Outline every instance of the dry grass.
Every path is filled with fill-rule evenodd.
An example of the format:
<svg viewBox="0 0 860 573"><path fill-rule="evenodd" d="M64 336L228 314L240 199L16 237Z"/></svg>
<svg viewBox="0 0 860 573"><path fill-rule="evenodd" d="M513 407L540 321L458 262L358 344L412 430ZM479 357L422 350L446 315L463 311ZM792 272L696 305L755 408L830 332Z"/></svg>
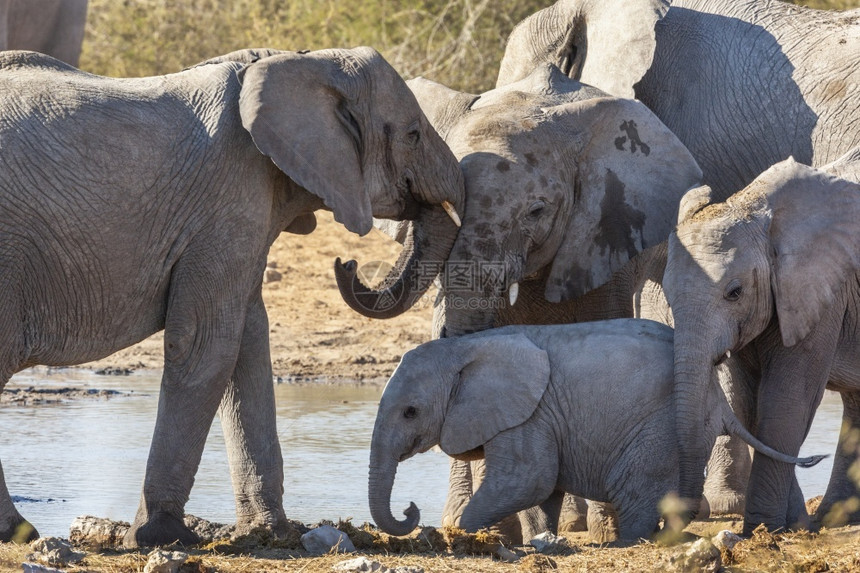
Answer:
<svg viewBox="0 0 860 573"><path fill-rule="evenodd" d="M170 73L211 57L246 47L267 47L291 50L369 45L375 47L406 77L422 75L461 90L477 93L493 87L507 37L515 24L530 14L550 4L549 0L297 0L287 2L280 0L90 0L90 9L81 67L98 74L116 76L144 76ZM848 8L860 6L860 0L802 0L795 3L821 8Z"/></svg>
<svg viewBox="0 0 860 573"><path fill-rule="evenodd" d="M465 571L479 573L567 571L598 571L637 572L674 570L672 558L681 554L688 546L663 547L649 542L627 547L607 547L584 543L575 533L569 536L573 549L565 554L548 557L520 550L521 558L517 563L506 563L491 555L498 540L485 536L459 534L455 531L429 531L435 550L413 536L411 541L383 536L369 529L340 526L356 538L357 533L369 533L373 547L360 548L358 553L391 568L406 566L421 567L427 572ZM824 571L860 571L860 526L825 530L818 534L804 532L774 535L761 531L751 538L740 543L731 551L723 551L724 571L742 572L767 571L815 572ZM301 571L307 573L331 572L333 566L356 555L330 555L309 558L303 552L265 544L258 547L248 547L241 553L219 551L215 545L208 550L190 550L191 559L179 570L184 573ZM90 571L128 573L142 571L147 555L134 552L106 552L90 553L79 565L63 568L71 573ZM29 550L26 546L0 543L0 571L18 571ZM739 530L740 519L721 519L694 523L689 530L703 536L712 536L722 529Z"/></svg>

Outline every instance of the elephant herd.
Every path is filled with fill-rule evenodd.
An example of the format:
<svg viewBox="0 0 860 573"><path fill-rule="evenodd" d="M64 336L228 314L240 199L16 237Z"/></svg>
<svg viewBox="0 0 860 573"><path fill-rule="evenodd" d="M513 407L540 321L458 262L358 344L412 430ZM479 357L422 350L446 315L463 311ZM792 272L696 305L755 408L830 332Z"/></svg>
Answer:
<svg viewBox="0 0 860 573"><path fill-rule="evenodd" d="M422 77L407 82L371 47L300 52L243 49L164 77L121 79L92 76L50 56L30 51L0 51L0 356L0 387L24 367L78 364L99 359L163 329L165 360L157 418L137 514L123 542L129 547L198 542L182 520L210 424L218 413L228 453L240 532L263 525L277 534L287 527L262 276L269 248L280 232L311 233L318 208L360 236L376 226L404 244L401 257L379 287L362 285L355 261L334 264L337 283L348 306L369 317L384 319L403 313L438 281L432 341L406 353L382 397L371 446L369 494L372 515L382 529L404 535L419 521L414 505L399 522L388 507L397 462L437 445L452 456L452 479L444 520L475 530L523 509L523 535L557 527L563 492L614 505L621 539L648 537L658 525L657 501L674 490L684 503L683 522L695 517L704 494L713 512L743 512L745 534L761 524L774 529L860 521L860 71L860 11L826 12L761 0L561 0L517 24L508 41L496 88L481 94L462 93ZM842 394L844 422L828 488L816 515L808 516L793 466L816 461L796 458L826 387ZM30 526L15 507L0 473L0 540ZM4 28L0 25L0 48L15 48ZM0 1L0 24L17 4Z"/></svg>

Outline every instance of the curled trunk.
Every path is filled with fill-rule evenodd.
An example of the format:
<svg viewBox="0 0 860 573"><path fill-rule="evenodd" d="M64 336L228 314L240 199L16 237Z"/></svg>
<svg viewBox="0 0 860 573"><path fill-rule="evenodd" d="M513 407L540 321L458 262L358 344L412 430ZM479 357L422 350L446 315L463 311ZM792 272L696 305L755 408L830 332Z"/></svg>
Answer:
<svg viewBox="0 0 860 573"><path fill-rule="evenodd" d="M398 316L412 307L426 292L438 274L451 251L457 236L458 228L441 206L425 206L421 210L416 220L410 224L403 249L397 262L379 286L371 288L363 284L357 275L358 265L354 260L343 263L338 258L335 263L335 275L342 298L354 310L367 317L383 319Z"/></svg>
<svg viewBox="0 0 860 573"><path fill-rule="evenodd" d="M398 462L393 456L386 457L380 454L374 444L371 451L371 459L368 484L369 504L372 518L378 527L383 531L391 535L400 536L407 535L417 527L420 519L420 512L414 503L410 503L410 506L403 512L407 517L403 520L397 520L390 511L390 499Z"/></svg>

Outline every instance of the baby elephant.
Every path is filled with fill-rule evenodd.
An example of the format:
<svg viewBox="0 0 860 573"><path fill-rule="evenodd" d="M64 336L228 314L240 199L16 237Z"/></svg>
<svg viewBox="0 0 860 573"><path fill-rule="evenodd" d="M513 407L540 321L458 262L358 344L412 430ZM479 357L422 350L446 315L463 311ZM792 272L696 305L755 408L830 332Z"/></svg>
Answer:
<svg viewBox="0 0 860 573"><path fill-rule="evenodd" d="M461 459L485 458L486 477L464 511L460 525L469 532L489 526L510 514L544 502L556 489L591 499L612 503L618 514L620 539L630 541L648 537L658 528L660 500L678 487L678 450L673 407L673 331L665 325L646 320L624 319L567 325L511 326L456 338L434 340L407 352L383 392L372 438L369 483L370 510L377 525L389 534L406 535L418 524L420 513L414 503L405 511L406 519L398 522L390 511L390 495L398 462L439 444L448 455ZM726 430L739 436L761 452L780 461L808 467L820 461L821 457L799 458L784 455L759 442L736 420L715 381L708 396L710 417L702 421L711 446L717 435Z"/></svg>

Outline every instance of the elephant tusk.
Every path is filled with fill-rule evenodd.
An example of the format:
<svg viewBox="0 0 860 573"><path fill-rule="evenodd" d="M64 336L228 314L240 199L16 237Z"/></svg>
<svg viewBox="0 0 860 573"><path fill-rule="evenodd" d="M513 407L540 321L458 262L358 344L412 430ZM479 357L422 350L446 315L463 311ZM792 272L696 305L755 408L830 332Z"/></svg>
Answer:
<svg viewBox="0 0 860 573"><path fill-rule="evenodd" d="M510 285L508 294L509 298L509 302L511 306L514 306L517 300L519 287L517 282L515 282Z"/></svg>
<svg viewBox="0 0 860 573"><path fill-rule="evenodd" d="M462 226L461 220L453 205L449 201L444 201L440 204L458 228Z"/></svg>
<svg viewBox="0 0 860 573"><path fill-rule="evenodd" d="M731 358L731 351L729 350L727 350L725 355L727 360Z"/></svg>

